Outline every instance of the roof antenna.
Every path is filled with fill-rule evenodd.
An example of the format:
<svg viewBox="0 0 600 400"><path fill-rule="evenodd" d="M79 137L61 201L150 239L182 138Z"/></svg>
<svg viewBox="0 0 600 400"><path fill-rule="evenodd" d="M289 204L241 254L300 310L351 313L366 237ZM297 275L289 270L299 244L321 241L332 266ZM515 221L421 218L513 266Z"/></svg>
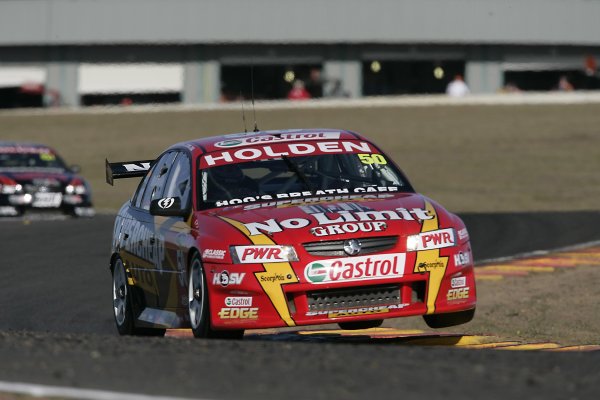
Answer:
<svg viewBox="0 0 600 400"><path fill-rule="evenodd" d="M257 124L255 108L254 97L254 92L253 65L251 65L251 95L253 112L254 120L254 128L253 132L259 132L259 130Z"/></svg>
<svg viewBox="0 0 600 400"><path fill-rule="evenodd" d="M246 122L244 105L244 101L241 89L240 92L240 96L242 108L242 116L243 120L244 132L247 133L247 129Z"/></svg>

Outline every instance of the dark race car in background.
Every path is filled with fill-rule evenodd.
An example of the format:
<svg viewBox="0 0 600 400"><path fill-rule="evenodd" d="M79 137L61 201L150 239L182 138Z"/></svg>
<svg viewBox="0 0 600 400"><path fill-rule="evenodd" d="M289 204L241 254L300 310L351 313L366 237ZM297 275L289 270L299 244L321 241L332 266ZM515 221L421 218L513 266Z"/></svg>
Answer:
<svg viewBox="0 0 600 400"><path fill-rule="evenodd" d="M368 139L347 130L287 130L245 133L200 139L173 145L155 160L107 163L107 181L112 184L113 179L145 176L131 199L123 205L115 221L110 266L113 278L113 311L120 334L163 335L167 328L191 328L196 337L240 337L246 329L337 323L344 329L377 327L387 318L422 315L429 326L439 328L465 323L472 319L476 304L475 284L469 235L462 220L432 200L417 193L393 161Z"/></svg>
<svg viewBox="0 0 600 400"><path fill-rule="evenodd" d="M81 176L77 175L78 167L74 166L68 167L59 155L51 148L40 144L5 142L0 142L0 216L18 216L29 210L54 210L75 216L90 217L94 215L89 184Z"/></svg>

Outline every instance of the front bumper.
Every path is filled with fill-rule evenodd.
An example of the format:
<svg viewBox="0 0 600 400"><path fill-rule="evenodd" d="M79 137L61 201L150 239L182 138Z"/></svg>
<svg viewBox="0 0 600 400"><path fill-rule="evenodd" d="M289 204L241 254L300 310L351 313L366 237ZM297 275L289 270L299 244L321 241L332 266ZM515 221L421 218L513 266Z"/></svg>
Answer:
<svg viewBox="0 0 600 400"><path fill-rule="evenodd" d="M476 293L473 263L458 267L450 256L444 275L440 277L428 272L414 273L413 266L417 260L416 253L413 260L409 257L406 264L406 273L402 278L314 285L283 266L279 269L276 264L266 268L261 264L239 265L205 264L212 324L214 329L246 329L283 327L393 318L419 315L447 313L474 309L476 304ZM467 245L461 252L468 252L470 258L470 250Z"/></svg>

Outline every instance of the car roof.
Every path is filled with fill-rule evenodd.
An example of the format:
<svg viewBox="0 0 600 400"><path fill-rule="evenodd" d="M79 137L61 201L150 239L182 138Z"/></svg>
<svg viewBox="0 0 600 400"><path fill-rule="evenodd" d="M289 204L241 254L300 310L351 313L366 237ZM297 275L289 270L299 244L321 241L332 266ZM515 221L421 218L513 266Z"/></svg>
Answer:
<svg viewBox="0 0 600 400"><path fill-rule="evenodd" d="M340 139L351 140L367 140L362 136L354 132L348 130L332 129L284 129L282 130L273 130L253 132L246 132L234 133L217 136L206 137L178 143L170 147L170 149L185 147L189 149L196 148L205 153L223 149L225 142L253 138L290 135L292 137L302 138L301 140L330 140L334 138L336 140ZM254 140L246 143L238 144L236 147L250 146L256 144ZM298 140L300 139L289 139L292 140Z"/></svg>
<svg viewBox="0 0 600 400"><path fill-rule="evenodd" d="M0 141L0 147L25 148L46 149L54 153L54 149L52 147L38 143L28 142L5 141Z"/></svg>

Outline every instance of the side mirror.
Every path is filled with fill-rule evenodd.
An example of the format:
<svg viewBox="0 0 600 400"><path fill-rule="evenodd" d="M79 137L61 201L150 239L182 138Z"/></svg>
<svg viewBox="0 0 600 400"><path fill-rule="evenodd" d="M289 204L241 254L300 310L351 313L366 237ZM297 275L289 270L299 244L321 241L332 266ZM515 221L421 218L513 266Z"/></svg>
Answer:
<svg viewBox="0 0 600 400"><path fill-rule="evenodd" d="M72 165L68 168L71 169L69 170L76 174L80 172L81 172L81 167L78 165Z"/></svg>
<svg viewBox="0 0 600 400"><path fill-rule="evenodd" d="M189 209L182 209L181 204L181 199L178 197L169 197L165 198L157 199L151 201L150 208L150 214L157 216L175 216L186 217L189 213Z"/></svg>

